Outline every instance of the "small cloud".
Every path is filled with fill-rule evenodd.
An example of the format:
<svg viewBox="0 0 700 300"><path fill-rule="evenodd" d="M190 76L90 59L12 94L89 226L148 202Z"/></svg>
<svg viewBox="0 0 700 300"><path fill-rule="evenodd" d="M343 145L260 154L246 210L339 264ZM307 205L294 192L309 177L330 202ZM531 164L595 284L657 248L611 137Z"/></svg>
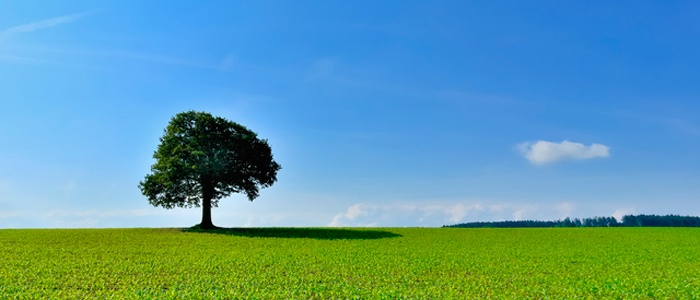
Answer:
<svg viewBox="0 0 700 300"><path fill-rule="evenodd" d="M494 220L554 219L567 217L575 211L576 204L567 202L547 204L501 203L468 203L432 204L426 203L373 205L365 204L356 204L348 208L346 212L335 215L328 226L333 227L348 227L387 226L391 227L398 226L424 226L431 227L475 221Z"/></svg>
<svg viewBox="0 0 700 300"><path fill-rule="evenodd" d="M627 208L621 208L616 210L612 215L618 222L622 222L624 216L627 215L634 214L637 212L635 208L634 207L631 207Z"/></svg>
<svg viewBox="0 0 700 300"><path fill-rule="evenodd" d="M342 213L335 216L332 221L328 226L332 227L336 227L341 226L341 223L343 219L349 220L353 220L359 216L368 214L367 213L367 211L363 211L362 208L363 204L359 203L352 206L348 208L347 213L344 214Z"/></svg>
<svg viewBox="0 0 700 300"><path fill-rule="evenodd" d="M432 216L438 214L441 218L451 222L459 222L463 220L470 212L479 211L484 211L485 209L484 205L480 204L467 205L461 203L454 205L431 205L419 208L417 209L425 214L420 220L425 220Z"/></svg>
<svg viewBox="0 0 700 300"><path fill-rule="evenodd" d="M574 212L576 208L576 203L565 202L557 205L556 207L562 219L569 216Z"/></svg>
<svg viewBox="0 0 700 300"><path fill-rule="evenodd" d="M267 227L274 226L281 223L285 219L290 217L290 213L268 213L249 217L246 219L246 223L244 223L243 227ZM221 218L221 214L216 218Z"/></svg>
<svg viewBox="0 0 700 300"><path fill-rule="evenodd" d="M351 220L356 218L356 217L367 213L361 209L361 205L363 204L357 204L355 205L350 207L347 212L346 217Z"/></svg>
<svg viewBox="0 0 700 300"><path fill-rule="evenodd" d="M528 219L533 215L537 213L538 209L538 207L534 205L524 205L514 210L516 211L512 212L512 216L513 220L523 220Z"/></svg>
<svg viewBox="0 0 700 300"><path fill-rule="evenodd" d="M479 204L471 206L467 206L463 204L458 204L450 208L450 221L453 222L457 222L461 221L464 217L468 215L471 210L483 210L483 207Z"/></svg>
<svg viewBox="0 0 700 300"><path fill-rule="evenodd" d="M91 12L83 13L66 15L49 19L43 20L38 21L17 26L6 29L0 33L0 37L3 36L11 36L22 33L30 32L42 29L56 26L61 24L68 23L75 21L87 15L91 14Z"/></svg>
<svg viewBox="0 0 700 300"><path fill-rule="evenodd" d="M569 159L580 160L601 157L609 157L609 147L599 144L593 144L590 146L586 146L580 143L565 141L559 143L544 141L539 141L535 143L527 142L517 145L517 147L532 164L545 164Z"/></svg>

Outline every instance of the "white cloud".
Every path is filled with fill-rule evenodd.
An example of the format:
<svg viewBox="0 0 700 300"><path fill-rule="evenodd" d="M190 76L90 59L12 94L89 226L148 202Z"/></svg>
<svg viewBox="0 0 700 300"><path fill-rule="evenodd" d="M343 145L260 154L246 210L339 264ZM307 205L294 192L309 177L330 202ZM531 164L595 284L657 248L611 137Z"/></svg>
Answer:
<svg viewBox="0 0 700 300"><path fill-rule="evenodd" d="M590 146L586 146L580 143L565 141L559 143L544 141L539 141L535 143L527 142L519 144L517 147L532 164L545 164L569 159L580 160L601 157L609 157L609 147L599 144L593 144Z"/></svg>
<svg viewBox="0 0 700 300"><path fill-rule="evenodd" d="M574 212L576 208L576 204L568 202L564 202L557 205L556 208L562 217L563 218L569 216Z"/></svg>
<svg viewBox="0 0 700 300"><path fill-rule="evenodd" d="M616 210L612 215L618 222L622 222L623 217L626 215L636 214L637 212L635 208L633 207L630 207L626 208L621 208Z"/></svg>
<svg viewBox="0 0 700 300"><path fill-rule="evenodd" d="M349 207L346 212L337 214L327 226L334 227L367 227L378 226L382 227L403 226L415 226L432 227L476 221L513 220L535 219L544 220L562 219L569 216L574 212L576 205L569 202L544 204L466 202L464 203L436 204L395 204L375 205L358 203Z"/></svg>
<svg viewBox="0 0 700 300"><path fill-rule="evenodd" d="M0 36L10 36L22 33L30 32L63 24L75 21L91 13L80 13L78 14L72 14L39 21L12 27L0 32Z"/></svg>
<svg viewBox="0 0 700 300"><path fill-rule="evenodd" d="M241 227L260 227L279 226L286 219L291 218L290 214L284 213L269 213L267 214L261 214L253 216L247 217L246 222ZM220 225L220 220L225 222L226 218L225 214L217 214L214 219L215 225ZM222 227L228 227L232 226L235 227L240 225L232 225L226 226L222 225Z"/></svg>
<svg viewBox="0 0 700 300"><path fill-rule="evenodd" d="M458 222L462 220L464 217L468 215L471 210L483 210L483 207L479 204L478 204L471 206L466 206L462 204L457 204L449 209L450 219L450 221L454 222Z"/></svg>
<svg viewBox="0 0 700 300"><path fill-rule="evenodd" d="M364 215L368 212L364 211L360 208L361 204L356 204L358 205L351 206L348 210L346 217L351 220L356 218L357 216Z"/></svg>
<svg viewBox="0 0 700 300"><path fill-rule="evenodd" d="M331 227L336 227L341 226L341 223L343 219L348 220L353 220L359 216L368 214L367 213L367 211L363 211L362 208L363 204L359 203L352 206L348 208L347 213L342 214L344 213L339 214L334 217L332 222L327 225Z"/></svg>
<svg viewBox="0 0 700 300"><path fill-rule="evenodd" d="M537 210L536 206L525 205L515 210L512 214L512 219L515 220L522 220L526 219L526 216L531 214Z"/></svg>

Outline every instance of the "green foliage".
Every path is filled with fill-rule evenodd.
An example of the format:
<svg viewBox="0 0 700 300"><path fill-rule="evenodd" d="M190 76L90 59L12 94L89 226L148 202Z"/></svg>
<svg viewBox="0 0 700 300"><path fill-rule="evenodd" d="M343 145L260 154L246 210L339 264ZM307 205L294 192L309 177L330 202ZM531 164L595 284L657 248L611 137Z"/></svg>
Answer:
<svg viewBox="0 0 700 300"><path fill-rule="evenodd" d="M175 115L164 132L154 156L157 161L151 168L153 173L146 176L145 180L140 183L139 187L152 205L166 208L199 206L204 186L213 185L212 205L216 206L218 200L235 192L246 194L251 202L259 195L259 189L271 186L276 180L277 171L281 168L273 159L270 147L265 139L258 139L257 134L234 122L202 112L189 111Z"/></svg>
<svg viewBox="0 0 700 300"><path fill-rule="evenodd" d="M419 228L345 229L353 234L364 231L384 231L397 235L389 238L355 238L325 239L323 230L289 229L298 236L287 237L275 229L259 228L251 232L272 232L272 238L221 233L193 232L183 229L132 229L0 230L0 299L372 299L700 299L700 283L697 272L700 255L700 228L590 228L470 229Z"/></svg>
<svg viewBox="0 0 700 300"><path fill-rule="evenodd" d="M564 220L548 221L527 220L513 221L474 222L445 226L442 227L475 228L528 228L537 227L541 228L550 227L643 227L700 227L700 217L671 215L662 216L652 215L625 215L622 222L618 222L614 217L597 217L571 220L567 216Z"/></svg>
<svg viewBox="0 0 700 300"><path fill-rule="evenodd" d="M634 227L700 227L700 217L671 215L662 216L654 215L627 215L623 217L623 226Z"/></svg>
<svg viewBox="0 0 700 300"><path fill-rule="evenodd" d="M139 183L139 187L152 205L167 208L205 206L204 215L211 227L209 208L217 206L220 199L228 196L232 193L245 193L251 202L259 195L259 189L269 187L277 180L276 176L281 167L273 158L270 147L265 139L258 139L256 134L245 127L234 122L202 112L188 111L175 115L167 127L153 156L157 161L151 168L152 174L146 175L145 180Z"/></svg>

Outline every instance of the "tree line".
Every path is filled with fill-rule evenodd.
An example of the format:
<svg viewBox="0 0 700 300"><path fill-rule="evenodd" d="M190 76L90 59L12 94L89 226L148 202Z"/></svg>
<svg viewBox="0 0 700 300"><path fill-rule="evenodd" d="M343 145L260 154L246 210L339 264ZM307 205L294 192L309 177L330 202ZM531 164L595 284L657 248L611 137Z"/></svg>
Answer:
<svg viewBox="0 0 700 300"><path fill-rule="evenodd" d="M620 223L615 217L596 217L579 219L579 218L570 219L568 217L562 220L547 221L535 220L505 221L483 222L472 222L453 225L446 225L442 227L473 228L532 228L555 227L700 227L700 217L692 216L666 215L664 216L656 215L625 215Z"/></svg>

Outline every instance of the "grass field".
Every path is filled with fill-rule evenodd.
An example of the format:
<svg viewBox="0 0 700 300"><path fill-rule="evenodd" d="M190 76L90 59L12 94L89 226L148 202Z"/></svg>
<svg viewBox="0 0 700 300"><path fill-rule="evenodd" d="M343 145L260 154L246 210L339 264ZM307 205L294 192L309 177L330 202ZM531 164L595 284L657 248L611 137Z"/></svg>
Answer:
<svg viewBox="0 0 700 300"><path fill-rule="evenodd" d="M0 299L72 299L95 298L132 299L332 299L462 299L469 298L494 299L533 298L552 299L571 298L594 299L700 299L700 228L553 228L509 229L405 228L342 229L265 228L229 230L207 233L177 229L84 229L0 230Z"/></svg>

